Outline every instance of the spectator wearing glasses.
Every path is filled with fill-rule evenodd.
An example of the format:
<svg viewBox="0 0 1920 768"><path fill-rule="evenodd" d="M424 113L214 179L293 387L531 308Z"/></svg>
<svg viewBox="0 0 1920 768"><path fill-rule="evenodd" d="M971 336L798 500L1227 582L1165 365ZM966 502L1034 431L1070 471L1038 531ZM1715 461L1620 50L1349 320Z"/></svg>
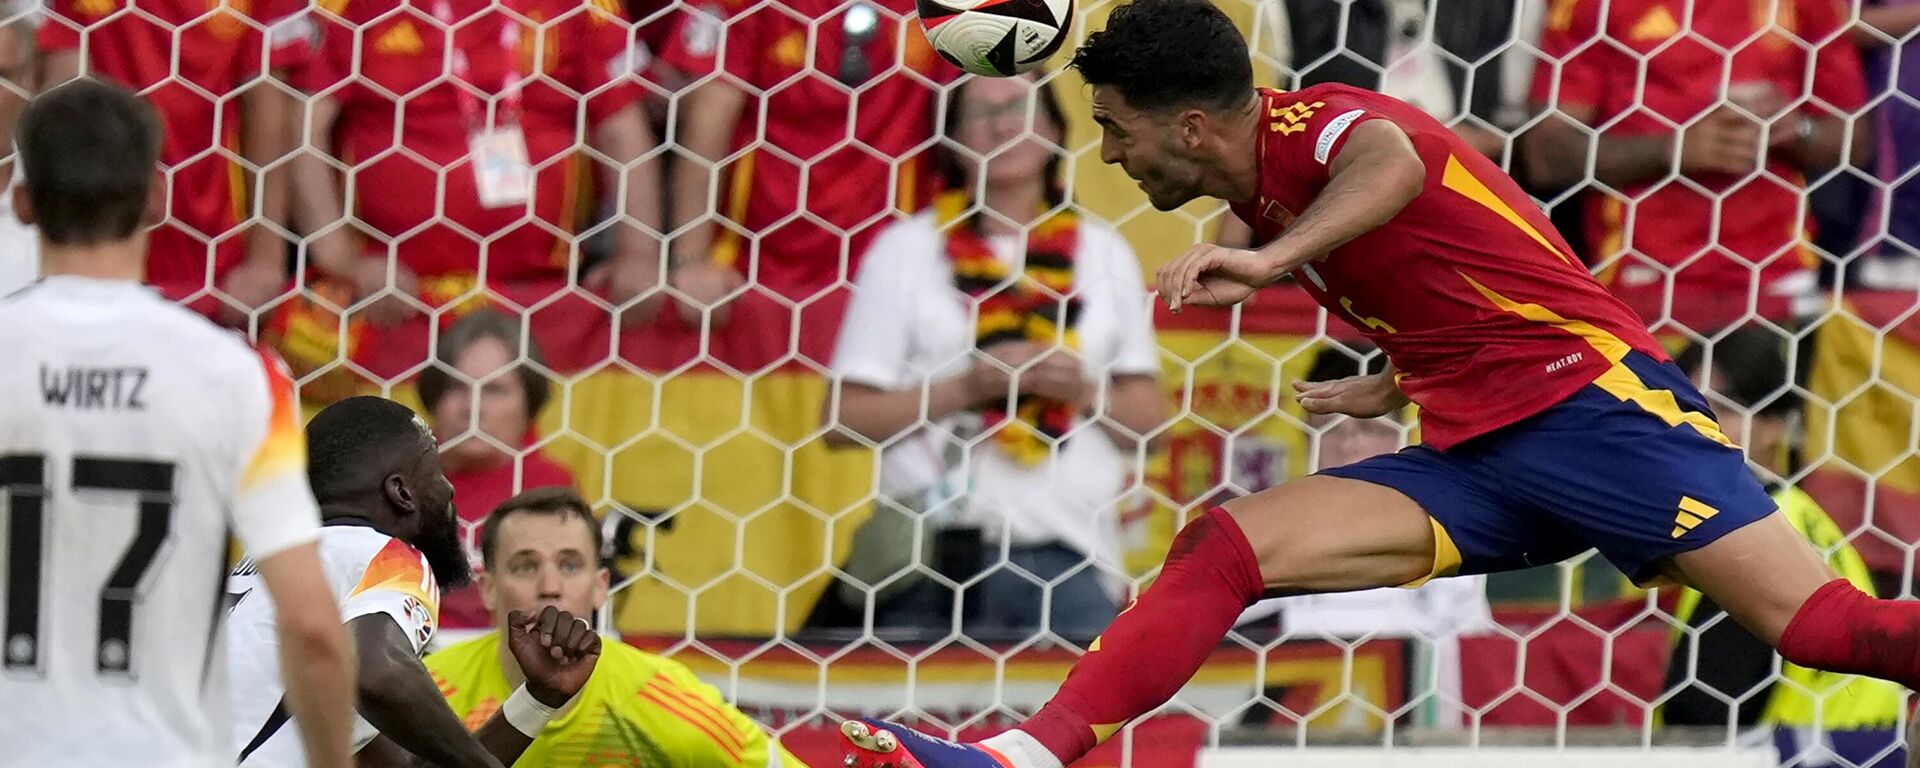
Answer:
<svg viewBox="0 0 1920 768"><path fill-rule="evenodd" d="M477 552L478 528L486 513L520 489L541 486L574 486L572 473L532 448L537 417L549 399L550 381L538 371L545 366L543 355L530 336L522 347L522 323L500 312L482 309L466 315L440 334L435 364L420 373L418 391L441 447L441 463L454 489L454 504L461 517L463 543L470 554ZM477 629L493 626L475 588L467 587L443 595L440 626L450 630Z"/></svg>
<svg viewBox="0 0 1920 768"><path fill-rule="evenodd" d="M946 141L936 150L946 187L930 210L886 227L870 245L873 256L862 263L832 364L840 396L826 406L829 444L887 443L880 460L882 492L908 509L926 509L945 526L977 529L987 545L977 563L992 572L963 595L965 632L985 640L1021 640L1042 629L1072 641L1089 641L1111 621L1117 607L1107 574L1120 562L1116 506L1168 411L1158 379L1160 364L1138 260L1115 230L1084 215L1064 197L1061 142L1067 124L1053 91L1028 77L966 79L951 89L944 111ZM876 549L912 551L910 542Z"/></svg>
<svg viewBox="0 0 1920 768"><path fill-rule="evenodd" d="M825 363L847 299L841 287L858 273L863 252L894 211L916 211L930 199L932 179L921 151L935 137L931 108L940 86L960 73L933 52L913 18L912 0L786 0L776 3L727 0L691 10L663 56L691 76L719 75L702 80L683 100L678 139L695 160L678 164L672 194L676 222L687 230L672 242L673 284L700 298L722 295L734 283L713 266L743 277L788 302L801 303L801 355Z"/></svg>

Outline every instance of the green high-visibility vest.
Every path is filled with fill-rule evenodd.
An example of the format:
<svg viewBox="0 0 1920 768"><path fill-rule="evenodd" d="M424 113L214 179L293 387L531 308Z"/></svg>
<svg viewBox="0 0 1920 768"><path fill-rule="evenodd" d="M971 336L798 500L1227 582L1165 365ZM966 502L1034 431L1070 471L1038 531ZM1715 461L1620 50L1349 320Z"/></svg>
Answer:
<svg viewBox="0 0 1920 768"><path fill-rule="evenodd" d="M1831 731L1884 729L1896 726L1905 691L1897 684L1872 678L1818 671L1782 661L1761 715L1761 723L1772 726L1805 727L1817 725ZM1829 565L1857 588L1874 595L1870 572L1858 552L1815 500L1799 488L1787 486L1772 496L1793 527L1820 551L1826 553ZM1686 588L1679 599L1676 615L1682 627L1689 625L1701 599L1701 593ZM1684 630L1677 627L1673 634L1676 645L1683 637Z"/></svg>

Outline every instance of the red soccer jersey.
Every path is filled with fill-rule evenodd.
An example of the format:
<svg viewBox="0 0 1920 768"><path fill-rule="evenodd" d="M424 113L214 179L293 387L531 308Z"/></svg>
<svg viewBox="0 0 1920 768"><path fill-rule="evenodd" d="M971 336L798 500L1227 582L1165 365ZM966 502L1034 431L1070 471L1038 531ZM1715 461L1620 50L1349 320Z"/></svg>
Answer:
<svg viewBox="0 0 1920 768"><path fill-rule="evenodd" d="M1714 106L1724 93L1747 83L1771 83L1789 102L1812 96L1798 111L1809 116L1834 116L1859 110L1866 97L1862 67L1857 51L1844 33L1848 15L1835 0L1555 0L1540 45L1545 54L1532 81L1532 100L1542 104L1577 105L1595 110L1594 126L1618 119L1609 135L1665 135ZM1757 274L1759 282L1758 314L1780 319L1790 313L1791 296L1811 290L1816 257L1805 246L1804 177L1785 151L1771 155L1764 175L1699 174L1687 182L1659 179L1626 187L1618 195L1588 194L1585 212L1587 234L1596 259L1618 259L1601 271L1601 279L1651 322L1664 317L1667 270L1674 268L1672 318L1706 332L1746 316Z"/></svg>
<svg viewBox="0 0 1920 768"><path fill-rule="evenodd" d="M309 55L311 27L304 16L295 17L306 5L296 0L263 0L256 6L247 0L140 0L135 13L120 0L49 0L49 17L38 30L37 43L43 51L79 51L85 39L84 72L102 75L142 91L159 112L165 132L159 160L170 172L168 222L150 235L147 280L175 300L208 287L207 263L212 257L214 285L244 255L244 238L235 230L247 215L244 177L233 159L241 157L239 92L267 73L269 41L273 68L295 66Z"/></svg>
<svg viewBox="0 0 1920 768"><path fill-rule="evenodd" d="M536 169L531 218L523 205L487 209L480 200L468 157L470 136L485 118L470 126L446 55L447 35L436 19L436 0L329 0L321 4L344 20L322 23L321 51L305 85L339 100L341 111L335 136L336 156L359 169L349 176L358 219L377 234L393 241L400 260L420 276L474 275L484 254L489 280L533 279L561 274L569 264L570 243L555 233L575 231L582 212L582 174L589 168L579 149L589 146L600 120L638 101L642 89L632 72L647 63L645 54L629 49L631 28L611 0L447 0L449 17L456 20L454 39L468 57L467 93L478 92L498 105L508 79L523 83L518 111L530 161ZM523 23L517 50L509 51L501 43L510 11L546 29ZM374 238L368 249L384 253L385 244ZM394 96L406 96L404 113Z"/></svg>
<svg viewBox="0 0 1920 768"><path fill-rule="evenodd" d="M1423 440L1441 450L1543 411L1608 372L1630 350L1668 359L1631 311L1594 281L1544 215L1500 168L1423 111L1390 97L1346 85L1324 84L1288 93L1262 91L1257 199L1232 204L1236 214L1256 231L1258 243L1276 237L1319 194L1329 180L1329 165L1357 124L1389 119L1406 133L1427 168L1423 191L1388 223L1341 246L1323 260L1295 272L1298 283L1328 311L1351 324L1382 349L1400 372L1400 388L1420 407Z"/></svg>
<svg viewBox="0 0 1920 768"><path fill-rule="evenodd" d="M785 0L775 3L727 0L723 9L709 5L689 14L663 55L670 64L696 75L710 70L724 49L725 71L753 96L735 131L733 147L753 147L733 168L720 197L720 212L754 235L749 243L723 227L715 244L721 259L736 258L743 272L754 255L758 283L794 299L809 297L857 274L863 251L893 210L916 211L930 199L930 176L919 154L934 138L933 107L941 85L960 73L935 55L914 20L912 0L879 0L870 5L829 0ZM848 15L855 9L874 10L877 23L865 45L850 45ZM731 15L723 28L713 21L717 13Z"/></svg>

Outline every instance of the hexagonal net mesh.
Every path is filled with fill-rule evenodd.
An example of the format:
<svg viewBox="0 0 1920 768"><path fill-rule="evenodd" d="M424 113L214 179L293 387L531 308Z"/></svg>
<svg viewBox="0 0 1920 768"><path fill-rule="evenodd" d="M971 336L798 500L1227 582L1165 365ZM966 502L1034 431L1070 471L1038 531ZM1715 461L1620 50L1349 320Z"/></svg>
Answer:
<svg viewBox="0 0 1920 768"><path fill-rule="evenodd" d="M0 58L12 103L78 72L127 82L161 108L167 216L151 236L149 279L159 290L272 346L292 365L310 410L352 394L382 394L420 408L435 426L474 552L484 514L519 489L571 484L601 517L610 587L599 626L691 668L812 763L836 763L832 724L858 713L909 717L935 730L988 733L1034 711L1133 588L1149 583L1179 526L1211 505L1419 440L1416 420L1308 417L1288 384L1376 370L1380 359L1356 332L1287 285L1234 309L1169 314L1146 296L1143 277L1197 241L1244 242L1247 232L1210 199L1161 214L1103 153L1083 82L1059 65L1043 69L1044 99L1017 82L963 79L929 49L905 0L320 0L53 0L11 10ZM1219 0L1249 39L1258 83L1287 89L1334 81L1382 90L1430 111L1521 181L1592 268L1705 383L1724 427L1843 573L1887 595L1907 595L1920 521L1917 202L1906 186L1920 151L1920 112L1899 84L1915 4L1784 0ZM1178 698L1102 746L1098 765L1229 765L1338 744L1430 750L1437 761L1538 760L1522 747L1712 745L1710 761L1751 758L1755 734L1782 733L1782 761L1863 765L1898 758L1902 694L1784 669L1714 609L1671 589L1643 592L1591 553L1518 573L1255 606ZM442 644L493 624L474 590L446 597ZM1066 51L1104 24L1111 2L1081 3ZM1011 386L1046 397L980 406Z"/></svg>

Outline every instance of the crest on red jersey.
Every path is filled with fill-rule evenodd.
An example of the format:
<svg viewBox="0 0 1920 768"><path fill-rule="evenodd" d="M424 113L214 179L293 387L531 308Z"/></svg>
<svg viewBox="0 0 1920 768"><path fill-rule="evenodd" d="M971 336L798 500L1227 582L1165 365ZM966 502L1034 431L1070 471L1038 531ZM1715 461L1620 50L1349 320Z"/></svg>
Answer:
<svg viewBox="0 0 1920 768"><path fill-rule="evenodd" d="M1276 201L1271 199L1265 199L1260 212L1262 218L1275 223L1282 228L1289 226L1295 220L1295 215Z"/></svg>

